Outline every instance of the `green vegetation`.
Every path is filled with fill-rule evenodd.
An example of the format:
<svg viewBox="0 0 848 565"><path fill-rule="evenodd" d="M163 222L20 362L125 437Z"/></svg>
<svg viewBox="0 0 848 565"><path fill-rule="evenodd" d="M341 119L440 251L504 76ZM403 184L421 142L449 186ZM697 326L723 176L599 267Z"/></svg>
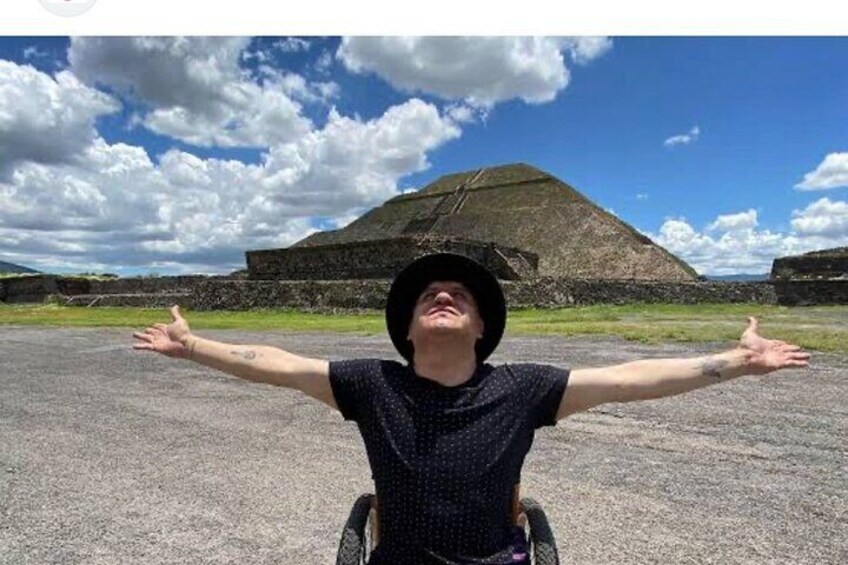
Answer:
<svg viewBox="0 0 848 565"><path fill-rule="evenodd" d="M523 310L510 313L509 332L517 334L552 335L616 335L629 340L647 343L658 343L672 341L737 341L747 324L747 317L753 315L759 319L761 332L765 337L778 338L814 350L848 353L848 306L828 306L792 308L757 304L714 304L692 305L660 304L623 305L602 305L578 308L550 310Z"/></svg>
<svg viewBox="0 0 848 565"><path fill-rule="evenodd" d="M384 331L384 323L382 313L374 311L363 313L314 313L291 310L269 310L196 312L181 307L181 312L189 321L193 329L238 329L261 330L322 331L373 333ZM36 305L9 305L0 303L0 324L78 327L119 327L138 328L161 322L167 323L171 320L168 308L154 309L145 308L103 307L92 308L59 306L54 304Z"/></svg>
<svg viewBox="0 0 848 565"><path fill-rule="evenodd" d="M753 315L760 319L762 333L767 337L777 337L812 350L848 353L848 306L790 308L755 304L713 304L697 305L640 304L620 306L605 305L549 310L517 310L510 313L507 333L515 335L595 335L616 336L647 343L674 341L736 341L746 325L746 316ZM227 329L352 332L378 335L385 331L382 311L316 313L290 310L256 310L244 312L195 312L183 310L194 330ZM142 328L157 322L166 322L171 319L167 309L65 307L54 305L8 305L0 303L0 324L21 325Z"/></svg>

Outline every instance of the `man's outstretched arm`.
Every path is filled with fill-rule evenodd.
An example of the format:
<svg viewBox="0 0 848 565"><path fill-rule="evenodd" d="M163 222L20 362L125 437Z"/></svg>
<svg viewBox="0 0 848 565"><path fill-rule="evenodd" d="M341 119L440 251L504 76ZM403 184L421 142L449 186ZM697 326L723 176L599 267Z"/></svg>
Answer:
<svg viewBox="0 0 848 565"><path fill-rule="evenodd" d="M808 366L809 354L801 351L800 347L782 341L765 339L758 334L758 324L756 318L749 318L749 325L741 337L739 347L727 352L695 358L642 360L604 368L579 369L572 371L557 414L558 419L608 402L624 402L660 398L679 394L746 375L763 375L783 368Z"/></svg>
<svg viewBox="0 0 848 565"><path fill-rule="evenodd" d="M258 345L235 345L197 337L191 333L187 321L181 316L178 305L171 308L172 324L155 324L141 332L136 332L132 335L138 340L134 349L154 351L171 357L187 359L250 381L265 383L297 389L319 400L332 407L337 408L329 380L329 363L325 360L302 357L274 347Z"/></svg>

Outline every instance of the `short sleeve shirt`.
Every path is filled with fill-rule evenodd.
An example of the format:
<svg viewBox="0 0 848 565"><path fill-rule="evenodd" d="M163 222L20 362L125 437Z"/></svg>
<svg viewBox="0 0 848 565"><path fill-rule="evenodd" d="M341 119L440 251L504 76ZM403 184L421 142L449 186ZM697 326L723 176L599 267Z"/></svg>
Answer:
<svg viewBox="0 0 848 565"><path fill-rule="evenodd" d="M532 443L536 428L556 424L556 414L567 385L569 371L555 366L531 364L481 365L469 381L451 388L416 375L409 366L387 360L350 360L330 363L330 380L335 400L344 418L356 422L365 444L379 503L380 521L380 541L369 564L488 564L511 563L511 507L513 486L520 481L521 468Z"/></svg>

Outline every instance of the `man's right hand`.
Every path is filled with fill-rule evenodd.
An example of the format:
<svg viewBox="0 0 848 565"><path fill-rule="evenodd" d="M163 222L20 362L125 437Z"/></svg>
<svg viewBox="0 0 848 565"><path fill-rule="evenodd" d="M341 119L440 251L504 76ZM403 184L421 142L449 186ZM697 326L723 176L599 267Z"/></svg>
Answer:
<svg viewBox="0 0 848 565"><path fill-rule="evenodd" d="M138 342L133 345L134 349L154 351L174 358L186 358L198 363L253 382L259 382L296 389L336 409L336 404L329 378L329 361L302 357L277 348L263 345L241 345L219 342L193 336L185 319L180 315L179 307L175 305L170 309L173 320L170 324L155 324L141 332L132 333Z"/></svg>
<svg viewBox="0 0 848 565"><path fill-rule="evenodd" d="M192 336L187 321L181 316L178 305L174 305L170 310L173 320L169 325L159 323L147 328L142 332L134 332L133 337L140 341L133 345L133 349L154 351L170 357L181 358L189 358L188 341Z"/></svg>

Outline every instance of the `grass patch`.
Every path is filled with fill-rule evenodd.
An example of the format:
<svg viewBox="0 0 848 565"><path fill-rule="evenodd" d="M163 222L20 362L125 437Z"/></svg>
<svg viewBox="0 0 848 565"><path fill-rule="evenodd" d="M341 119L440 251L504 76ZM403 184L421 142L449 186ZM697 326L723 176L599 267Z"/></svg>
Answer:
<svg viewBox="0 0 848 565"><path fill-rule="evenodd" d="M790 308L757 304L713 304L691 305L663 304L635 304L631 305L600 305L560 309L531 309L510 311L507 332L514 335L614 336L645 343L658 343L672 341L737 341L746 326L746 316L753 315L759 318L763 336L794 342L807 349L848 354L848 306ZM215 329L276 330L320 332L353 332L373 335L385 332L383 313L379 311L315 313L292 310L255 310L243 312L196 312L182 310L194 330ZM139 329L158 322L167 322L171 319L167 309L119 308L115 307L86 308L51 305L8 305L0 303L0 324L79 327L123 327Z"/></svg>
<svg viewBox="0 0 848 565"><path fill-rule="evenodd" d="M193 330L212 329L323 331L377 333L385 330L382 312L375 311L364 313L314 313L291 310L270 310L195 312L181 307L181 312L188 320ZM157 323L168 323L171 319L168 309L109 307L88 308L53 305L0 305L0 324L77 327L116 327L141 328Z"/></svg>
<svg viewBox="0 0 848 565"><path fill-rule="evenodd" d="M516 334L539 335L613 335L645 343L658 343L672 341L737 341L747 325L747 317L753 315L759 319L761 332L765 337L782 339L812 350L848 353L848 306L829 306L794 308L756 304L711 304L689 305L667 304L636 304L632 305L603 305L557 310L522 310L510 313L509 331Z"/></svg>

